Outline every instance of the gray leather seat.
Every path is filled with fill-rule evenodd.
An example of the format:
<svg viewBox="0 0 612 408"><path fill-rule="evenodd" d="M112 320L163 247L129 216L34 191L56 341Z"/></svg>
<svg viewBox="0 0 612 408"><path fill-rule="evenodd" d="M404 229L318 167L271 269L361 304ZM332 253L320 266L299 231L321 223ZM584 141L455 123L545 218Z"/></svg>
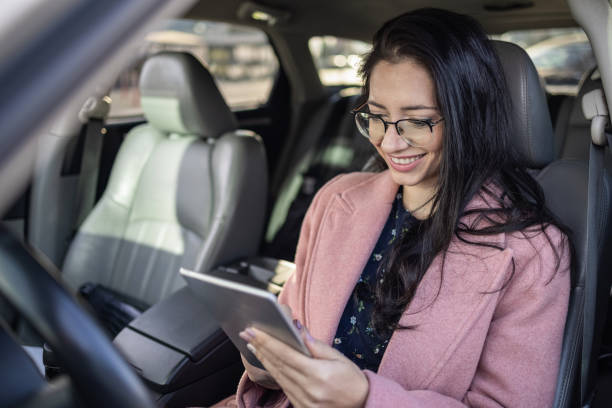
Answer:
<svg viewBox="0 0 612 408"><path fill-rule="evenodd" d="M144 64L140 80L141 102L148 123L133 128L127 135L116 158L105 193L81 226L70 248L63 266L64 279L75 289L87 281L97 283L152 305L185 284L178 274L180 266L206 273L213 266L256 254L259 246L265 213L267 189L267 174L265 154L260 138L250 131L236 130L237 122L218 90L210 73L191 54L166 52L151 57Z"/></svg>
<svg viewBox="0 0 612 408"><path fill-rule="evenodd" d="M587 189L589 176L588 163L583 159L554 159L554 137L545 97L534 66L527 54L519 47L509 43L495 42L502 62L514 105L515 141L526 165L533 170L536 178L543 187L548 207L572 232L571 239L575 247L574 266L572 273L572 288L565 330L555 401L555 407L571 407L585 404L590 392L581 382L581 378L586 378L585 372L593 369L599 353L602 325L605 321L610 284L610 279L607 265L612 265L612 228L609 215L612 201L612 175L608 148L607 165L597 177L600 182L597 197L588 197ZM588 292L587 296L598 297L597 307L585 309L585 276L596 276L598 286L596 291ZM594 218L587 222L587 201L595 205ZM596 321L594 330L583 330L584 324L590 320ZM589 353L582 356L583 340ZM595 377L589 375L589 383ZM587 238L592 241L587 246Z"/></svg>

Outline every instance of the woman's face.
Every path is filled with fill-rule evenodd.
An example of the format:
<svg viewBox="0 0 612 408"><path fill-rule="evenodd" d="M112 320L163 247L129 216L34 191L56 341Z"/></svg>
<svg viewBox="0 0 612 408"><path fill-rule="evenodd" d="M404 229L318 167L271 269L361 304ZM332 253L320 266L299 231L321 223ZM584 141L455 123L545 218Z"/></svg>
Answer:
<svg viewBox="0 0 612 408"><path fill-rule="evenodd" d="M442 118L436 102L435 86L430 74L423 66L411 59L405 59L395 63L381 61L375 65L370 76L369 98L367 102L370 113L379 115L386 121L394 122L406 118L437 121ZM437 182L442 154L442 143L444 122L440 122L431 129L426 126L426 132L430 132L431 138L421 147L413 147L401 138L392 124L388 126L383 141L374 146L387 163L395 182L406 187L434 188Z"/></svg>

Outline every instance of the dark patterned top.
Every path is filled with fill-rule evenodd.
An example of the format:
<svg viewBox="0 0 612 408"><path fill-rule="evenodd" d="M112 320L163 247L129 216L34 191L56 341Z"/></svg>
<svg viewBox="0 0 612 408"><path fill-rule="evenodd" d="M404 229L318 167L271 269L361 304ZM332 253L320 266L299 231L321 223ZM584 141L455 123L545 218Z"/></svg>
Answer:
<svg viewBox="0 0 612 408"><path fill-rule="evenodd" d="M339 323L333 343L333 347L339 350L362 369L368 369L376 373L391 335L379 336L372 326L371 317L374 305L374 291L376 281L384 279L384 267L379 267L387 252L398 237L407 231L413 222L418 222L403 206L401 187L392 207L389 217L382 231L371 255L348 301Z"/></svg>

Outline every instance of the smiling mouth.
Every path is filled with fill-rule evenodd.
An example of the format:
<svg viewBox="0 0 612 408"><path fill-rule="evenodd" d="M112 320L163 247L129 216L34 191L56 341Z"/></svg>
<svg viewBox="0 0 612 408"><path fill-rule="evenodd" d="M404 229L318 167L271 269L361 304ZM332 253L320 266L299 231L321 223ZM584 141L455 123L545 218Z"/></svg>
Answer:
<svg viewBox="0 0 612 408"><path fill-rule="evenodd" d="M394 157L390 157L391 161L396 164L403 165L409 164L414 162L420 159L425 156L425 154L422 154L418 155L402 158Z"/></svg>

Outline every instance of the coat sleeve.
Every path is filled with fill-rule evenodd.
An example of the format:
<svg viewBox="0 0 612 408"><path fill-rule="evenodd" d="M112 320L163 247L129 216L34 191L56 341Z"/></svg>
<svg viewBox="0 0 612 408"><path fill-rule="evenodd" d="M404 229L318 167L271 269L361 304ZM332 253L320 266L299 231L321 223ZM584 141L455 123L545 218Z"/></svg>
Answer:
<svg viewBox="0 0 612 408"><path fill-rule="evenodd" d="M302 289L307 277L308 265L312 256L312 249L326 205L334 189L330 187L343 176L339 175L324 185L317 193L307 211L302 224L295 257L296 270L286 282L279 297L279 303L288 305L292 310L294 318L304 321L305 303ZM238 407L280 407L286 405L287 400L282 391L270 390L260 386L249 379L245 371L239 383L237 393ZM265 404L258 402L266 400Z"/></svg>
<svg viewBox="0 0 612 408"><path fill-rule="evenodd" d="M405 390L398 383L366 370L370 387L366 407L410 406L417 407L545 407L552 406L559 367L560 354L569 298L570 284L569 248L565 237L553 227L547 230L552 242L546 241L534 255L525 260L515 259L515 270L508 284L502 291L489 328L477 369L470 386L461 401L431 390Z"/></svg>

